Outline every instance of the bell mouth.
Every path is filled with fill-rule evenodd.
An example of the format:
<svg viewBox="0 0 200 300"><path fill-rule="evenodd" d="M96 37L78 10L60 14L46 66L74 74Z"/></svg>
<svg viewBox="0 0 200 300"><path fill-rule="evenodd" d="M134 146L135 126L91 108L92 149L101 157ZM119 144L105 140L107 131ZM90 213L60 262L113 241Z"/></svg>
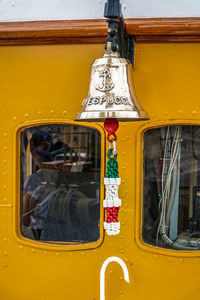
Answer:
<svg viewBox="0 0 200 300"><path fill-rule="evenodd" d="M136 121L148 120L149 118L147 114L143 111L83 111L79 113L78 114L75 120L78 121L98 122L101 122L108 118L115 118L122 122L125 121L127 122Z"/></svg>

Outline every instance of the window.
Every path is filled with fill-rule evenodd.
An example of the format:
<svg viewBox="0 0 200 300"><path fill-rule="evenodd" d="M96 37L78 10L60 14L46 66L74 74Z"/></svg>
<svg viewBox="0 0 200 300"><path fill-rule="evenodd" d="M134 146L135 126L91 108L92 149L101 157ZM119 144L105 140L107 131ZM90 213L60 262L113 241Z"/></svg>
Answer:
<svg viewBox="0 0 200 300"><path fill-rule="evenodd" d="M144 242L155 246L180 250L200 250L200 126L190 126L176 125L174 126L168 126L152 129L145 132L144 137L144 146L143 151L144 155L143 202L143 214L142 237Z"/></svg>
<svg viewBox="0 0 200 300"><path fill-rule="evenodd" d="M20 195L21 199L20 220L21 234L26 238L39 241L82 243L93 242L99 239L100 196L100 168L101 146L101 138L100 134L96 129L72 124L53 124L27 128L21 132L20 143L20 155L21 159L20 166Z"/></svg>

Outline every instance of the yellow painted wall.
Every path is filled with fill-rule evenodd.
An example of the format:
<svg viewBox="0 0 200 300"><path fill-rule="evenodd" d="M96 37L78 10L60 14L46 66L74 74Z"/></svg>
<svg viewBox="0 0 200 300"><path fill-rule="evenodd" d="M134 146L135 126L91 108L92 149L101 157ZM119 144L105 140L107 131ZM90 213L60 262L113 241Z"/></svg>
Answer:
<svg viewBox="0 0 200 300"><path fill-rule="evenodd" d="M200 43L182 43L178 44L136 44L134 78L136 93L140 103L150 116L150 121L121 123L118 132L118 156L120 177L122 178L119 195L123 203L120 211L121 233L116 237L100 236L103 240L102 244L93 249L74 250L71 246L44 246L34 242L28 244L17 235L19 221L18 210L20 200L18 196L19 180L16 176L19 163L19 155L16 145L16 130L21 126L38 122L68 122L74 119L81 106L82 100L87 94L91 62L102 54L105 45L69 45L1 47L0 52L0 167L0 270L0 300L45 300L64 299L69 300L80 299L95 300L99 299L100 270L105 259L111 256L117 256L123 259L129 269L130 283L124 282L122 271L116 263L109 264L106 273L106 300L124 299L183 300L199 297L199 282L200 260L199 253L160 249L143 244L141 240L141 224L140 220L142 196L142 133L145 128L166 124L180 123L185 124L200 124L200 103L199 99L200 79Z"/></svg>

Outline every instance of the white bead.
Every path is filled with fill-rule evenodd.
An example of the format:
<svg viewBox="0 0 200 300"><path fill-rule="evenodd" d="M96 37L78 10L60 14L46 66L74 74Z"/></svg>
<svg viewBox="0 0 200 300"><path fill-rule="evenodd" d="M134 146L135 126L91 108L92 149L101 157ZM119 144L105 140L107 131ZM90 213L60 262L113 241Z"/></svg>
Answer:
<svg viewBox="0 0 200 300"><path fill-rule="evenodd" d="M107 185L107 184L110 185L120 185L121 183L121 178L109 178L105 177L104 180L104 184Z"/></svg>
<svg viewBox="0 0 200 300"><path fill-rule="evenodd" d="M108 235L116 235L120 233L120 222L114 222L110 223L104 222L104 228L106 231Z"/></svg>

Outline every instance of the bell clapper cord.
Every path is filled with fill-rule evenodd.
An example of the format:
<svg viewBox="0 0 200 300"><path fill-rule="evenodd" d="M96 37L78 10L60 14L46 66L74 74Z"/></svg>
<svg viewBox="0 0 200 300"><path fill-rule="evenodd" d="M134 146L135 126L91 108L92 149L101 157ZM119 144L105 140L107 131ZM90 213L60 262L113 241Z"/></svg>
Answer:
<svg viewBox="0 0 200 300"><path fill-rule="evenodd" d="M109 143L109 149L107 153L107 158L108 158L106 170L106 176L104 179L104 183L106 190L106 197L103 203L106 213L106 219L104 223L104 228L108 235L115 235L119 234L120 230L120 223L118 220L118 215L121 204L121 200L118 197L118 189L121 182L121 178L119 178L117 155L116 143L117 137L115 133L119 126L117 119L106 119L104 123L104 127L108 134L107 139ZM109 137L113 137L112 139Z"/></svg>

